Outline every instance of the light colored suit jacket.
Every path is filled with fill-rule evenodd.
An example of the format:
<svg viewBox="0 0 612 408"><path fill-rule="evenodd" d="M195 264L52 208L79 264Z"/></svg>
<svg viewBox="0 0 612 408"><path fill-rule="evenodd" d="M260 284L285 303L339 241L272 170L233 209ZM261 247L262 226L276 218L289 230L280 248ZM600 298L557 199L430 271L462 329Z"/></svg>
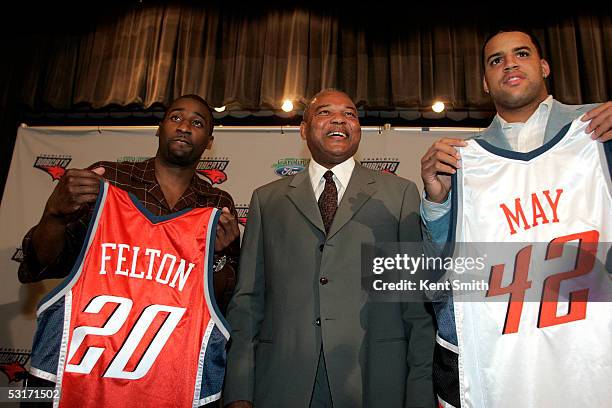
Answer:
<svg viewBox="0 0 612 408"><path fill-rule="evenodd" d="M361 243L420 241L419 196L415 184L399 177L370 170L357 163L326 239L322 220L307 171L266 185L254 191L242 247L237 286L228 309L228 320L232 329L223 402L250 400L258 408L309 407L321 347L324 353L334 408L434 406L432 367L434 336L432 317L422 303L368 302L368 293L362 288L361 259ZM328 280L324 285L320 280L323 276Z"/></svg>
<svg viewBox="0 0 612 408"><path fill-rule="evenodd" d="M551 110L545 131L544 139L544 143L550 141L566 125L600 104L576 105L565 105L553 99ZM451 221L451 211L434 221L428 222L426 226L427 230L424 235L426 240L430 241L427 247L432 248L436 248L447 239ZM476 135L475 138L481 138L496 147L508 150L512 150L508 142L501 129L501 124L496 116L489 127L481 133Z"/></svg>

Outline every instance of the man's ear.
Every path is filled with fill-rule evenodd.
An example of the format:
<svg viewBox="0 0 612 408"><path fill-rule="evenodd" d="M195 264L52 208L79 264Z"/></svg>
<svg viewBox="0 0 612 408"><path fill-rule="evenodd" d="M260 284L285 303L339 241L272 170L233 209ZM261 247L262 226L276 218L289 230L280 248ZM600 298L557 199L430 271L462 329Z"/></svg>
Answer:
<svg viewBox="0 0 612 408"><path fill-rule="evenodd" d="M541 65L543 76L543 78L548 78L548 77L550 74L550 67L548 63L545 59L541 59Z"/></svg>
<svg viewBox="0 0 612 408"><path fill-rule="evenodd" d="M212 147L214 139L214 136L211 135L207 143L205 150L210 150Z"/></svg>
<svg viewBox="0 0 612 408"><path fill-rule="evenodd" d="M307 125L305 121L302 121L300 125L300 135L302 140L306 140L306 129Z"/></svg>
<svg viewBox="0 0 612 408"><path fill-rule="evenodd" d="M490 91L489 90L488 85L486 79L487 78L483 76L483 88L485 92L485 93L489 94Z"/></svg>

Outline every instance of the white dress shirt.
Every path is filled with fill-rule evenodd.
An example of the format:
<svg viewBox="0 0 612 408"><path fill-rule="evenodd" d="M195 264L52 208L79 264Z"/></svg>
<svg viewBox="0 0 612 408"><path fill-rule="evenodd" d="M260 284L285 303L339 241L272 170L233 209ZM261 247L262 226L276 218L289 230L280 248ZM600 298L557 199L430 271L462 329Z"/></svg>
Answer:
<svg viewBox="0 0 612 408"><path fill-rule="evenodd" d="M325 182L323 176L326 171L330 170L334 173L333 180L336 186L338 193L338 204L340 203L350 179L355 166L355 159L352 157L330 169L328 169L317 163L314 159L310 160L308 171L312 187L317 201L322 193L324 188Z"/></svg>
<svg viewBox="0 0 612 408"><path fill-rule="evenodd" d="M531 151L541 147L544 143L544 139L546 127L550 113L553 99L550 94L538 107L525 123L518 122L514 123L508 123L498 114L496 115L500 123L503 133L507 139L512 150L523 153Z"/></svg>
<svg viewBox="0 0 612 408"><path fill-rule="evenodd" d="M498 113L495 117L499 120L502 131L508 142L512 150L519 152L528 152L543 146L546 127L552 106L553 98L550 94L544 101L542 101L536 110L528 119L525 123L518 122L514 123L507 123ZM426 222L434 221L446 214L451 208L451 193L448 198L444 203L435 203L430 201L425 198L425 192L423 192L423 198L421 208L421 214Z"/></svg>

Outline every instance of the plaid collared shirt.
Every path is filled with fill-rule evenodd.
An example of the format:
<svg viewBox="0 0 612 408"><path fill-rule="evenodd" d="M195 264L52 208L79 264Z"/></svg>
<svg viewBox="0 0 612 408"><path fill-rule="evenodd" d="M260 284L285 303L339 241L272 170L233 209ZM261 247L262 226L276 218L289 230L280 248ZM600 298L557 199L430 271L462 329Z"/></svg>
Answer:
<svg viewBox="0 0 612 408"><path fill-rule="evenodd" d="M229 208L232 213L237 216L232 197L225 191L215 188L195 174L189 186L177 202L173 209L169 207L158 182L155 176L154 158L140 162L98 162L88 168L104 167L105 171L103 176L109 183L133 194L154 215L161 216L176 212L186 208L206 207ZM53 278L62 278L68 275L75 263L84 241L94 206L89 206L88 210L83 212L81 217L67 226L66 231L64 249L54 262L46 266L41 266L38 261L32 243L33 227L25 236L22 243L24 258L19 268L18 274L21 282L28 283ZM235 274L239 253L239 238L218 255L227 255L228 260L225 273L215 274L215 291L222 310L233 289L235 282Z"/></svg>

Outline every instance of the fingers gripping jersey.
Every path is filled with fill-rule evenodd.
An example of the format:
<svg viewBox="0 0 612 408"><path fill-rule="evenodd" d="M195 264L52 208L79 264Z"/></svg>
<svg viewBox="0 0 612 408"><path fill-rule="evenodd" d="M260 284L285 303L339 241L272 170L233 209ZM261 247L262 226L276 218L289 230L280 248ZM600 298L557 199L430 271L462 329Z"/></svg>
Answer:
<svg viewBox="0 0 612 408"><path fill-rule="evenodd" d="M164 217L154 216L132 196L122 190L104 183L101 187L94 213L82 251L71 273L62 284L43 299L38 310L38 326L32 353L32 374L54 382L61 391L61 399L53 405L63 407L118 407L135 406L186 407L202 405L220 398L225 365L225 347L229 334L226 324L217 308L212 287L212 258L219 210L212 208L187 209Z"/></svg>
<svg viewBox="0 0 612 408"><path fill-rule="evenodd" d="M464 407L606 407L612 400L612 348L610 341L612 330L612 279L603 266L611 258L612 224L612 189L604 145L592 141L585 132L588 123L576 120L542 148L528 153L518 153L501 150L481 141L471 141L461 151L462 165L454 184L455 257L473 256L474 246L479 245L489 249L495 246L476 243L497 243L504 253L497 258L487 259L484 273L489 285L488 290L461 297L456 292L450 309L456 325L456 337L438 338L438 349L458 354L458 361L450 357L439 359L438 370L446 363L457 367L459 389L452 404ZM449 401L441 401L441 406L450 406Z"/></svg>

